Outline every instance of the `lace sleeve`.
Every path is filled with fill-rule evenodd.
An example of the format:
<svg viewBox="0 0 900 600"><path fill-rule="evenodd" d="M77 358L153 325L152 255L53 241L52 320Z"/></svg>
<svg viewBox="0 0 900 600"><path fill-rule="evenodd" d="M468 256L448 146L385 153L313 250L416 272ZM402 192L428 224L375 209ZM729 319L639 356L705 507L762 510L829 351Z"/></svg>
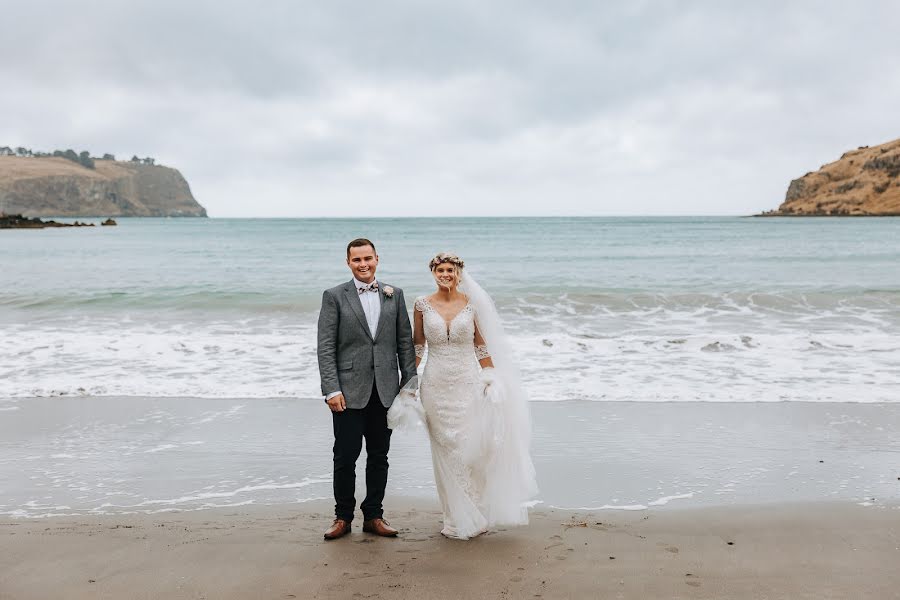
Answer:
<svg viewBox="0 0 900 600"><path fill-rule="evenodd" d="M474 335L474 349L477 359L480 360L491 357L491 354L488 349L487 345L476 324Z"/></svg>
<svg viewBox="0 0 900 600"><path fill-rule="evenodd" d="M422 297L418 297L414 304L414 327L413 340L416 359L421 359L425 356L426 338L424 331L423 315L428 303Z"/></svg>

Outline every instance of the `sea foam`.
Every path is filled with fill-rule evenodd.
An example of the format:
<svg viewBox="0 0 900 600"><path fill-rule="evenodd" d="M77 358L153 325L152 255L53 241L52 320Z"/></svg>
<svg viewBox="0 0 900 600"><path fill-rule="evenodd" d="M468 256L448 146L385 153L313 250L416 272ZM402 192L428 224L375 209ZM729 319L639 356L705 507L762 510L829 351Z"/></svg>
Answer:
<svg viewBox="0 0 900 600"><path fill-rule="evenodd" d="M768 402L773 401L900 402L900 311L893 296L846 295L840 300L808 297L804 294L618 295L610 298L563 295L506 299L500 305L531 400ZM232 320L199 315L150 323L146 318L127 320L84 315L41 323L8 324L0 341L0 398L68 395L235 398L288 397L316 398L320 396L316 348L316 312ZM15 404L2 403L0 410L16 410Z"/></svg>

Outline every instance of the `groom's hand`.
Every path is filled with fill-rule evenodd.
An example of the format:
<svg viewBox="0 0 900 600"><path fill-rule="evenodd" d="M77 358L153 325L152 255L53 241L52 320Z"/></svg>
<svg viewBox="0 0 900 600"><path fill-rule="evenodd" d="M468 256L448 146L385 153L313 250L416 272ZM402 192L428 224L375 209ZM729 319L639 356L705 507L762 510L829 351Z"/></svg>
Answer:
<svg viewBox="0 0 900 600"><path fill-rule="evenodd" d="M346 407L346 403L343 394L339 394L327 400L327 404L332 412L343 412Z"/></svg>

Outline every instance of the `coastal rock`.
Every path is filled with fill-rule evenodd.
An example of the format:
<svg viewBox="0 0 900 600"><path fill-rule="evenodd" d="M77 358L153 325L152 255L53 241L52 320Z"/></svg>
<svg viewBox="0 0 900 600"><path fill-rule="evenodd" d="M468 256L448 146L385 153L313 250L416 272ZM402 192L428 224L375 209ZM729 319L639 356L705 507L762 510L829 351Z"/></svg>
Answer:
<svg viewBox="0 0 900 600"><path fill-rule="evenodd" d="M103 226L117 226L117 222L113 219L109 218L107 219L100 224Z"/></svg>
<svg viewBox="0 0 900 600"><path fill-rule="evenodd" d="M124 217L207 217L206 211L193 197L187 182L177 170L169 167L111 160L95 160L95 167L91 169L64 158L52 157L40 157L0 156L0 211L10 214L20 213L32 217Z"/></svg>
<svg viewBox="0 0 900 600"><path fill-rule="evenodd" d="M74 223L61 223L53 220L47 221L43 221L39 218L28 218L20 214L12 215L8 215L0 213L0 229L35 229L69 227L94 227L94 223L82 223L76 220Z"/></svg>
<svg viewBox="0 0 900 600"><path fill-rule="evenodd" d="M846 153L838 160L823 166L817 171L808 173L790 183L784 201L776 210L766 212L759 216L900 216L900 139L877 146L870 147L864 146Z"/></svg>

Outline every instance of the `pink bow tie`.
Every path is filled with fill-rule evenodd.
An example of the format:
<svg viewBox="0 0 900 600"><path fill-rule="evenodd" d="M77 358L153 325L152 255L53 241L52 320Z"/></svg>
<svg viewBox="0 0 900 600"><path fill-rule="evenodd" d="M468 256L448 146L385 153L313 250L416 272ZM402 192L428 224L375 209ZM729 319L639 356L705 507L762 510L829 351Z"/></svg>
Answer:
<svg viewBox="0 0 900 600"><path fill-rule="evenodd" d="M360 296L366 292L377 292L379 288L378 281L371 282L372 283L362 287L357 287Z"/></svg>

